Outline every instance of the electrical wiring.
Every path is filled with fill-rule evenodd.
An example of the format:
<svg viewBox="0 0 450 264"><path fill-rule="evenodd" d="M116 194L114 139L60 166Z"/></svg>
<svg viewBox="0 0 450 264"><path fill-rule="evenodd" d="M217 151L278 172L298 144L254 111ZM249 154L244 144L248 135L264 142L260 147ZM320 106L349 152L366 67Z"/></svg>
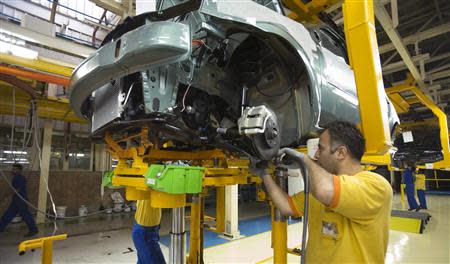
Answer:
<svg viewBox="0 0 450 264"><path fill-rule="evenodd" d="M191 86L191 84L190 82L183 96L182 101L183 108L182 109L180 112L184 112L186 107L185 104L185 99L188 92Z"/></svg>
<svg viewBox="0 0 450 264"><path fill-rule="evenodd" d="M211 49L202 39L193 39L192 42L192 44L197 45L195 46L201 45L205 46L205 47L211 51L212 51L212 47Z"/></svg>
<svg viewBox="0 0 450 264"><path fill-rule="evenodd" d="M40 147L38 134L39 132L39 124L38 120L39 118L37 114L37 110L34 99L33 101L32 99L32 109L34 113L33 115L34 125L34 130L35 128L34 135L34 140L35 140L34 144L36 145L38 152L39 167L41 171L43 166L42 162L42 158L41 156L42 152ZM50 199L52 206L53 211L55 218L53 222L54 224L54 228L53 235L55 235L58 228L57 229L56 218L57 214L56 213L56 207L55 203L53 199L53 196L50 191L47 179L48 178L42 175L41 176L45 183L46 190L50 198Z"/></svg>
<svg viewBox="0 0 450 264"><path fill-rule="evenodd" d="M10 152L13 156L13 160L15 160L15 156L13 150L14 135L15 125L15 116L16 118L15 111L16 107L15 105L16 101L15 94L15 88L13 88L13 117L11 131L10 151Z"/></svg>

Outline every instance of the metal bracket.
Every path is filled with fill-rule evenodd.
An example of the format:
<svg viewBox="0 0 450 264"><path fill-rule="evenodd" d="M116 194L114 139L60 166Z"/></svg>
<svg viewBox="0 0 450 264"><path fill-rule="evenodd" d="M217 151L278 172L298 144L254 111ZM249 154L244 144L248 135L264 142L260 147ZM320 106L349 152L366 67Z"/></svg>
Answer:
<svg viewBox="0 0 450 264"><path fill-rule="evenodd" d="M239 134L243 135L247 135L260 134L265 132L267 121L273 114L266 106L262 105L261 106L251 107L246 107L243 112L242 116L238 119L238 126Z"/></svg>

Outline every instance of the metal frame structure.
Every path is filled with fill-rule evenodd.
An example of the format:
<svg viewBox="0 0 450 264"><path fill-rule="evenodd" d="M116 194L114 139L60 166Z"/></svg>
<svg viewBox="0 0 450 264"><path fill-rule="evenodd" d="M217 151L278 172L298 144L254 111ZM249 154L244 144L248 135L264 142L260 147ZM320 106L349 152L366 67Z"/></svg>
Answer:
<svg viewBox="0 0 450 264"><path fill-rule="evenodd" d="M427 120L420 124L429 124L438 125L440 129L440 138L443 156L443 160L431 164L433 169L450 169L450 157L449 134L446 114L429 98L417 87L413 78L410 75L409 78L402 84L388 88L386 90L398 113L407 112L411 106L411 105L419 103L430 109L436 117L435 119ZM413 93L414 97L406 99L400 94L405 91L409 91ZM413 125L421 125L416 123Z"/></svg>
<svg viewBox="0 0 450 264"><path fill-rule="evenodd" d="M202 263L204 219L204 199L206 187L217 187L218 193L217 198L218 212L216 216L217 225L214 231L223 233L225 229L224 216L224 186L238 184L261 183L261 179L248 173L248 160L236 159L219 150L211 150L194 152L172 151L160 149L148 141L148 128L144 127L138 134L115 140L110 133L105 133L105 141L112 156L118 160L112 179L112 186L124 186L126 190L126 199L131 200L142 200L151 199L151 207L179 209L187 206L186 199L186 194L171 194L157 191L149 188L145 182L144 174L152 163L157 161L190 160L196 165L206 167L203 177L203 191L192 198L190 219L191 223L190 253L187 259L188 263ZM123 148L118 143L140 137L141 144L137 147ZM184 219L183 214L177 214L175 223L181 223ZM179 259L180 255L173 252L171 259ZM177 246L178 250L183 250L182 246ZM132 164L127 163L132 159Z"/></svg>

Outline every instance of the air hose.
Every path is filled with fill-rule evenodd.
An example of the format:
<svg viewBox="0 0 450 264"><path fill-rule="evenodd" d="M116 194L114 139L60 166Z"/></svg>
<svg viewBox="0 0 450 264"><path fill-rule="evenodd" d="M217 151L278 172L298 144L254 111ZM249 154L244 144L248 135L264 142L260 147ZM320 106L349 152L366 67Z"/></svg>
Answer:
<svg viewBox="0 0 450 264"><path fill-rule="evenodd" d="M304 264L306 257L306 251L307 235L308 227L309 205L309 176L308 171L304 162L301 155L296 151L292 149L283 149L285 153L293 158L292 161L296 162L299 166L304 182L304 205L303 222L302 239L302 243L300 251L301 257L300 263ZM281 160L283 157L281 155Z"/></svg>
<svg viewBox="0 0 450 264"><path fill-rule="evenodd" d="M300 159L298 159L297 162L300 165L300 169L303 177L304 183L304 204L303 225L302 237L301 254L301 258L300 263L303 264L305 263L306 255L306 244L308 225L309 200L309 178L308 171L304 162Z"/></svg>

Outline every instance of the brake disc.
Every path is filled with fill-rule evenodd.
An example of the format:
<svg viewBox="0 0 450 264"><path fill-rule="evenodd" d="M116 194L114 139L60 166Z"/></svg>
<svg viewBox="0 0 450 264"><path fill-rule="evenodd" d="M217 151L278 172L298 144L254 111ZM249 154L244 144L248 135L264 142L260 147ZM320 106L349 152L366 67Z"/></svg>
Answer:
<svg viewBox="0 0 450 264"><path fill-rule="evenodd" d="M280 148L281 140L281 136L280 129L276 115L272 112L271 116L267 119L266 128L264 132L265 133L255 134L249 136L256 154L260 159L265 160L270 160L274 158L277 154Z"/></svg>

